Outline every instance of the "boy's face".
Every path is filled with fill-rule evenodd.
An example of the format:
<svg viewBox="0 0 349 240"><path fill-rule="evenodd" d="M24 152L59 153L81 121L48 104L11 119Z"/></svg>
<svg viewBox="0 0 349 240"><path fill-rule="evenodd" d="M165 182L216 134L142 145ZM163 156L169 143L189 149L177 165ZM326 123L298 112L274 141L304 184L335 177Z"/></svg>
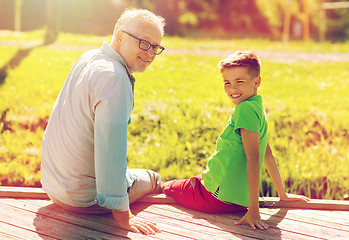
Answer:
<svg viewBox="0 0 349 240"><path fill-rule="evenodd" d="M224 84L224 88L227 95L232 101L236 105L237 105L253 96L257 95L257 89L260 85L261 80L260 76L254 77L249 74L248 68L244 67L234 67L232 68L225 68L222 73Z"/></svg>

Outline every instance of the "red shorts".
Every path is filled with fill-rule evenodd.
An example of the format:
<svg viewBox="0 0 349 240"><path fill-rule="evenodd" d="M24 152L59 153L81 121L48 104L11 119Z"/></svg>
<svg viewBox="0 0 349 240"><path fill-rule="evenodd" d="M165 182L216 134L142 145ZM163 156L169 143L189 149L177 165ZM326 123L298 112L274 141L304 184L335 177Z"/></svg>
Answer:
<svg viewBox="0 0 349 240"><path fill-rule="evenodd" d="M179 203L185 207L191 209L203 212L210 213L225 213L230 212L243 211L247 209L246 207L238 205L231 203L227 203L220 200L213 196L201 183L201 174L189 179L178 179L171 182L169 186L164 191L165 194L172 197Z"/></svg>

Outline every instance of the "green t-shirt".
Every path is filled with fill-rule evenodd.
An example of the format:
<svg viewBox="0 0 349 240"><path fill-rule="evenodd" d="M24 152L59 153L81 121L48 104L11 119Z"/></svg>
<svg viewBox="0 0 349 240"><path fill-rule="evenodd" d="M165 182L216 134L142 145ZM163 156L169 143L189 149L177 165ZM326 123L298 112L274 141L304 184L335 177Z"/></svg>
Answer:
<svg viewBox="0 0 349 240"><path fill-rule="evenodd" d="M216 144L216 150L209 159L206 169L202 174L202 183L206 189L214 194L219 187L218 199L224 201L248 207L249 199L249 191L247 173L247 158L244 150L240 133L240 128L242 128L259 133L259 142L260 166L262 166L267 144L267 123L265 111L262 102L262 96L258 95L250 98L236 106L233 113L229 119L227 125L224 130L218 138Z"/></svg>

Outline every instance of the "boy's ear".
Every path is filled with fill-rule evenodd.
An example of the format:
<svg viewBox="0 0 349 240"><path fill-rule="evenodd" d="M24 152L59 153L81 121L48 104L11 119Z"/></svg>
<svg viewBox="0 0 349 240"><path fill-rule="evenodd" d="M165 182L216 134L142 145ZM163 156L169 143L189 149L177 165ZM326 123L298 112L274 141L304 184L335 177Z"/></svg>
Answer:
<svg viewBox="0 0 349 240"><path fill-rule="evenodd" d="M261 82L261 76L260 75L256 77L255 83L255 87L258 88L260 86Z"/></svg>

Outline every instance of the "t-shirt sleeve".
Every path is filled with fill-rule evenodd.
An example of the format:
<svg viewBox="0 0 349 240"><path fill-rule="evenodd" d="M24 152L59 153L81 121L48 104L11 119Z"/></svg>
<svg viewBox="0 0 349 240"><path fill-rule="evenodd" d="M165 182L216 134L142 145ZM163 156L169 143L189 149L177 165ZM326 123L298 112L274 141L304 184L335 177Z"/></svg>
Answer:
<svg viewBox="0 0 349 240"><path fill-rule="evenodd" d="M240 135L240 129L243 128L247 130L259 133L260 125L260 120L257 113L251 104L247 102L242 102L244 103L241 103L236 107L234 116L235 124L234 131L238 134Z"/></svg>

